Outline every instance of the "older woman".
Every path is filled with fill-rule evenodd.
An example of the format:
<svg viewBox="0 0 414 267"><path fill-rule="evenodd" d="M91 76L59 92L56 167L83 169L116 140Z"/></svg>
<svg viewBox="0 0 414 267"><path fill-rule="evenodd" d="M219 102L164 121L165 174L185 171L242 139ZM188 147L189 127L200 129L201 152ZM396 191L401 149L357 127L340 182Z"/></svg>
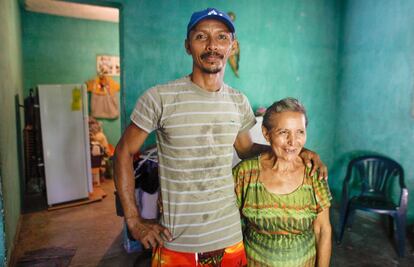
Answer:
<svg viewBox="0 0 414 267"><path fill-rule="evenodd" d="M240 162L233 170L235 181L235 191L243 222L243 228L244 242L249 266L320 266L329 266L331 251L331 227L329 219L329 211L331 196L326 180L318 180L316 175L311 177L299 154L305 144L307 135L306 131L307 119L305 108L295 99L287 98L272 104L267 110L263 118L262 131L264 136L271 146L271 150L256 157Z"/></svg>

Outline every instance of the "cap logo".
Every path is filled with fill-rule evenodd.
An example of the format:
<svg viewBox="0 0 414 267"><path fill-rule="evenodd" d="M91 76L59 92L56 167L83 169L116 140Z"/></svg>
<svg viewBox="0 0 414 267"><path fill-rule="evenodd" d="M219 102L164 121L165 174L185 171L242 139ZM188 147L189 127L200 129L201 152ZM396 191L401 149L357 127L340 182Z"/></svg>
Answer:
<svg viewBox="0 0 414 267"><path fill-rule="evenodd" d="M211 10L213 11L208 12L208 15L213 15L211 14L215 15L219 15L218 14L215 10Z"/></svg>

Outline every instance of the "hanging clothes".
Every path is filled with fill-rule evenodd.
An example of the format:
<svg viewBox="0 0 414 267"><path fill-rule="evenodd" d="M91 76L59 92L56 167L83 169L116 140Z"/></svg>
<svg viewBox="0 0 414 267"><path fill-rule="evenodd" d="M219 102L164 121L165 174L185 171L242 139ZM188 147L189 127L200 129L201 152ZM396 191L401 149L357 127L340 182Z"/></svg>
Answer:
<svg viewBox="0 0 414 267"><path fill-rule="evenodd" d="M109 76L100 75L95 78L90 80L86 83L89 92L91 92L91 115L96 118L113 119L118 118L119 114L119 100L118 93L120 89L120 85L114 80Z"/></svg>

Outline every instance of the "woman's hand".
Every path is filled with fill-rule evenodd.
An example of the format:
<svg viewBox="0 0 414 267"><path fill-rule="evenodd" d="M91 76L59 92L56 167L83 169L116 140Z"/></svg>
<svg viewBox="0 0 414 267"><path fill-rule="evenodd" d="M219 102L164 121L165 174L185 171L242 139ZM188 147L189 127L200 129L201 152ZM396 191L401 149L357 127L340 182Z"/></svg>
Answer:
<svg viewBox="0 0 414 267"><path fill-rule="evenodd" d="M313 176L317 170L319 173L319 179L323 179L327 180L328 178L328 171L327 167L321 160L318 154L305 148L303 148L299 155L302 159L307 167L311 168L310 176Z"/></svg>

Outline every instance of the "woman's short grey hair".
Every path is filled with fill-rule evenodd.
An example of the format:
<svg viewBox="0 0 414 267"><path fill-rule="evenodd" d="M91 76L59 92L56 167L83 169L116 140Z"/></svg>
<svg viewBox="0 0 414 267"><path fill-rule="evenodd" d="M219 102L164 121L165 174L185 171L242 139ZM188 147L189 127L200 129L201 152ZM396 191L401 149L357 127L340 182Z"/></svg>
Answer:
<svg viewBox="0 0 414 267"><path fill-rule="evenodd" d="M275 114L285 112L297 112L302 113L305 117L305 123L306 127L308 123L308 120L305 107L296 99L291 97L289 97L278 101L274 102L271 106L267 108L265 113L263 117L263 121L262 124L267 130L271 130L273 126L271 124L271 117Z"/></svg>

